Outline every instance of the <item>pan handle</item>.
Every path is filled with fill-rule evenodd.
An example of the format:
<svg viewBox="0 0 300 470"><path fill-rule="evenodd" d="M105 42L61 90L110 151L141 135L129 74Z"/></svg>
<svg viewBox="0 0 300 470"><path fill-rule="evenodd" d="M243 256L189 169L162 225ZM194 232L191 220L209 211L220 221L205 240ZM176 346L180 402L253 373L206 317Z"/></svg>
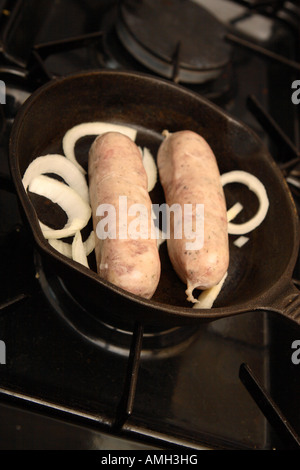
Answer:
<svg viewBox="0 0 300 470"><path fill-rule="evenodd" d="M284 284L277 295L270 298L263 302L260 308L261 310L272 311L280 314L291 320L296 323L300 326L300 290L296 287L292 281L288 281L290 282Z"/></svg>

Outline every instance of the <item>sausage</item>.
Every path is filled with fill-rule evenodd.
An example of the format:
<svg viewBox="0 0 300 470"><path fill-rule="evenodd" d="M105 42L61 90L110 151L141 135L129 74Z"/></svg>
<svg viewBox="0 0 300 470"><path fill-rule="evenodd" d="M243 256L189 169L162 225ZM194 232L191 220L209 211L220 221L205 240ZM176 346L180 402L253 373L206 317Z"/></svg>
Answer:
<svg viewBox="0 0 300 470"><path fill-rule="evenodd" d="M96 242L95 251L97 266L97 271L100 277L129 292L144 298L151 298L156 290L159 281L161 268L157 244L153 231L154 225L152 215L152 206L147 187L147 175L143 166L141 152L133 141L128 137L118 132L108 132L97 137L90 148L88 168L90 201L92 209L94 230L96 234ZM130 207L134 204L139 204L146 209L146 225L136 223L139 221L137 212L131 214ZM103 235L103 223L101 234L99 228L105 217L110 230L106 230L107 235ZM111 207L115 209L111 213L113 217L108 218L108 211ZM132 230L131 225L135 223L136 230ZM141 228L147 226L146 230Z"/></svg>
<svg viewBox="0 0 300 470"><path fill-rule="evenodd" d="M191 239L186 237L182 230L182 237L176 239L174 235L175 228L174 224L175 216L171 220L171 227L170 236L167 241L169 256L174 269L180 278L187 286L186 293L189 301L196 302L192 294L195 288L205 290L218 284L227 273L229 262L229 249L227 223L227 214L226 203L217 162L212 150L206 141L199 135L194 132L186 130L169 134L164 140L160 146L157 157L157 162L160 179L164 192L167 205L179 204L184 215L184 204L192 204L192 210L191 215L195 237L197 233L196 214L196 204L203 205L203 217L202 224L204 221L202 244L190 245ZM180 223L184 224L183 215Z"/></svg>

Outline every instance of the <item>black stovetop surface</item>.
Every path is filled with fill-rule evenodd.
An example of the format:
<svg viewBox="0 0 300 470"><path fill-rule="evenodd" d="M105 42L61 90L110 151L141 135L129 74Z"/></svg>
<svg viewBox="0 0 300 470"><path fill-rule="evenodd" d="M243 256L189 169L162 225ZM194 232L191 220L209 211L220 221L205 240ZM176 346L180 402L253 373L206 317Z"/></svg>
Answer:
<svg viewBox="0 0 300 470"><path fill-rule="evenodd" d="M300 387L299 365L292 363L292 343L299 338L299 327L269 312L251 313L205 325L193 330L185 329L165 335L155 349L147 349L148 339L139 331L138 338L143 340L131 414L124 413L124 399L128 398L128 377L132 379L130 347L136 347L136 336L103 327L103 337L99 340L88 326L83 330L65 317L59 295L59 284L54 273L45 271L42 261L36 252L32 236L22 217L9 172L8 142L14 115L24 99L49 77L102 66L100 58L103 44L92 41L86 46L66 51L64 40L99 32L108 7L118 2L66 0L61 2L29 2L20 17L16 16L9 35L5 37L6 53L0 75L7 85L8 101L3 107L6 123L0 139L0 257L1 261L0 318L0 340L5 346L5 364L0 364L0 449L107 449L174 448L277 449L298 445L286 422L300 435L299 391ZM220 80L216 86L202 86L197 90L253 128L270 149L278 164L287 163L293 156L290 141L297 147L299 136L298 108L291 101L291 84L299 72L252 50L234 45L234 65L224 91L224 81ZM275 41L262 46L295 60L294 29L280 22L272 37ZM34 44L63 41L63 52L49 56L42 64L28 54ZM283 138L259 120L257 102L271 115L287 138ZM259 391L255 378L266 393L259 408L255 400ZM245 1L232 3L247 10L240 18L252 18ZM275 21L269 10L262 17ZM20 71L21 77L11 76L12 69ZM2 8L14 3L2 1ZM294 277L298 278L298 265ZM66 308L77 308L68 304ZM35 10L36 3L42 4Z"/></svg>

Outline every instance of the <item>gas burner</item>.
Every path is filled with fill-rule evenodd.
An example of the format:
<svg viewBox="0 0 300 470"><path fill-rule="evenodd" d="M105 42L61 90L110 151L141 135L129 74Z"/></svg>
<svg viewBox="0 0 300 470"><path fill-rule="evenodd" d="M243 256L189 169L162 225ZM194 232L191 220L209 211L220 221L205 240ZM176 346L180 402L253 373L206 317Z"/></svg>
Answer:
<svg viewBox="0 0 300 470"><path fill-rule="evenodd" d="M175 50L177 54L173 54L169 64L166 60L165 65L171 70L166 74L164 68L159 67L155 70L151 65L153 61L140 60L139 56L130 50L127 44L127 34L130 42L132 39L123 20L122 9L113 6L104 13L100 28L103 34L99 40L99 44L91 50L91 57L96 67L113 70L130 70L148 74L178 82L193 91L199 93L214 102L221 105L228 105L232 100L236 92L236 84L232 61L231 61L229 45L226 41L220 38L220 43L218 47L226 57L226 61L222 67L218 70L214 70L210 80L207 75L213 71L199 70L190 68L182 69L182 54L187 46L188 37L183 33L184 40L179 44L178 39L179 29L174 40L167 46L171 50L176 42ZM197 9L198 15L202 13L203 9L192 2L185 2L184 6L189 11L191 3L192 3L192 9ZM183 83L182 74L190 74L191 81ZM151 22L147 19L144 26L141 25L141 30L151 26ZM170 19L171 13L175 15L175 9L172 2L168 2L168 7L172 6L172 11L168 17ZM160 59L157 55L153 54L154 59L157 58L159 64L164 62L164 59ZM125 2L121 8L126 9L127 2ZM156 2L153 2L152 8L157 8ZM150 52L145 48L145 54ZM207 45L203 49L207 52ZM142 17L141 22L146 20ZM205 9L203 14L207 15ZM223 27L218 24L221 29Z"/></svg>
<svg viewBox="0 0 300 470"><path fill-rule="evenodd" d="M76 290L71 280L59 278L51 259L37 253L32 234L24 224L9 166L9 139L12 122L21 105L33 91L53 78L93 69L126 70L145 73L172 81L207 98L253 129L269 150L289 186L300 215L300 108L291 101L291 83L299 78L299 0L156 0L68 0L53 2L33 0L0 0L0 76L6 87L6 105L0 105L0 242L2 270L0 304L0 342L6 346L6 365L1 367L0 400L0 449L55 448L88 448L91 437L87 431L96 430L97 445L93 437L92 448L103 448L102 433L131 440L135 450L140 442L170 450L203 448L238 450L285 450L300 449L298 401L300 387L299 350L291 350L299 334L297 326L267 312L253 312L214 322L197 328L188 326L177 328L167 326L151 330L139 320L131 323L121 306L113 310L106 298L98 313L86 289ZM293 274L293 283L300 289L300 256ZM16 412L12 420L10 412L4 405L12 405ZM59 419L75 426L57 427ZM21 408L28 417L28 423L22 419ZM58 150L54 141L48 151ZM106 449L116 448L114 443L105 445ZM45 426L46 417L54 418ZM122 450L127 442L119 441Z"/></svg>
<svg viewBox="0 0 300 470"><path fill-rule="evenodd" d="M99 318L99 313L97 310L97 319L95 313L91 309L87 310L73 295L63 281L46 266L38 253L35 256L36 276L47 299L54 309L68 326L78 334L85 340L95 346L110 352L127 356L134 340L134 327L128 327L125 323L122 325L115 325ZM187 326L189 327L172 327L163 329L159 329L143 327L143 347L141 351L141 357L157 358L159 359L169 357L182 351L186 348L197 338L199 338L199 328Z"/></svg>
<svg viewBox="0 0 300 470"><path fill-rule="evenodd" d="M142 2L134 0L129 0L121 3L119 16L116 26L117 33L124 46L132 55L135 59L149 69L165 78L188 84L200 84L217 78L230 61L231 49L229 45L225 43L224 38L226 31L225 27L212 15L208 11L191 1L171 0L159 0L155 2L148 0Z"/></svg>

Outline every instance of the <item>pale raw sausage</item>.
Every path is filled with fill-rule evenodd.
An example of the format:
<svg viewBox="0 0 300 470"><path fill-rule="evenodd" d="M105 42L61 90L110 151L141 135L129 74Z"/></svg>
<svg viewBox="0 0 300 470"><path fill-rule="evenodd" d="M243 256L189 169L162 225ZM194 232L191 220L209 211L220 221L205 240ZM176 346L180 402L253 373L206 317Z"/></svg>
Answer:
<svg viewBox="0 0 300 470"><path fill-rule="evenodd" d="M180 204L183 213L184 205L192 204L193 210L191 215L193 223L193 227L196 235L196 203L204 208L202 223L204 221L203 244L200 248L196 246L191 249L190 240L185 237L184 230L181 238L174 238L174 217L171 224L171 237L167 240L169 257L175 270L180 278L187 286L187 291L188 300L194 302L193 290L197 288L204 290L214 286L220 282L226 273L229 265L229 252L226 204L218 166L213 151L205 140L195 132L189 131L180 131L168 135L164 140L159 148L157 160L160 179L165 195L167 205Z"/></svg>
<svg viewBox="0 0 300 470"><path fill-rule="evenodd" d="M95 250L97 265L97 271L102 278L127 291L144 298L151 298L156 290L160 277L160 260L156 241L153 231L152 206L148 191L146 171L143 166L141 152L135 143L128 137L118 132L108 132L98 137L91 147L89 154L89 164L88 168L90 201L92 209L94 230L96 234L96 245ZM130 211L133 207L146 209L146 214L144 218L139 218L141 213ZM104 224L100 225L105 219L110 228L109 236L103 237ZM109 214L116 217L106 218L111 207L115 209Z"/></svg>

